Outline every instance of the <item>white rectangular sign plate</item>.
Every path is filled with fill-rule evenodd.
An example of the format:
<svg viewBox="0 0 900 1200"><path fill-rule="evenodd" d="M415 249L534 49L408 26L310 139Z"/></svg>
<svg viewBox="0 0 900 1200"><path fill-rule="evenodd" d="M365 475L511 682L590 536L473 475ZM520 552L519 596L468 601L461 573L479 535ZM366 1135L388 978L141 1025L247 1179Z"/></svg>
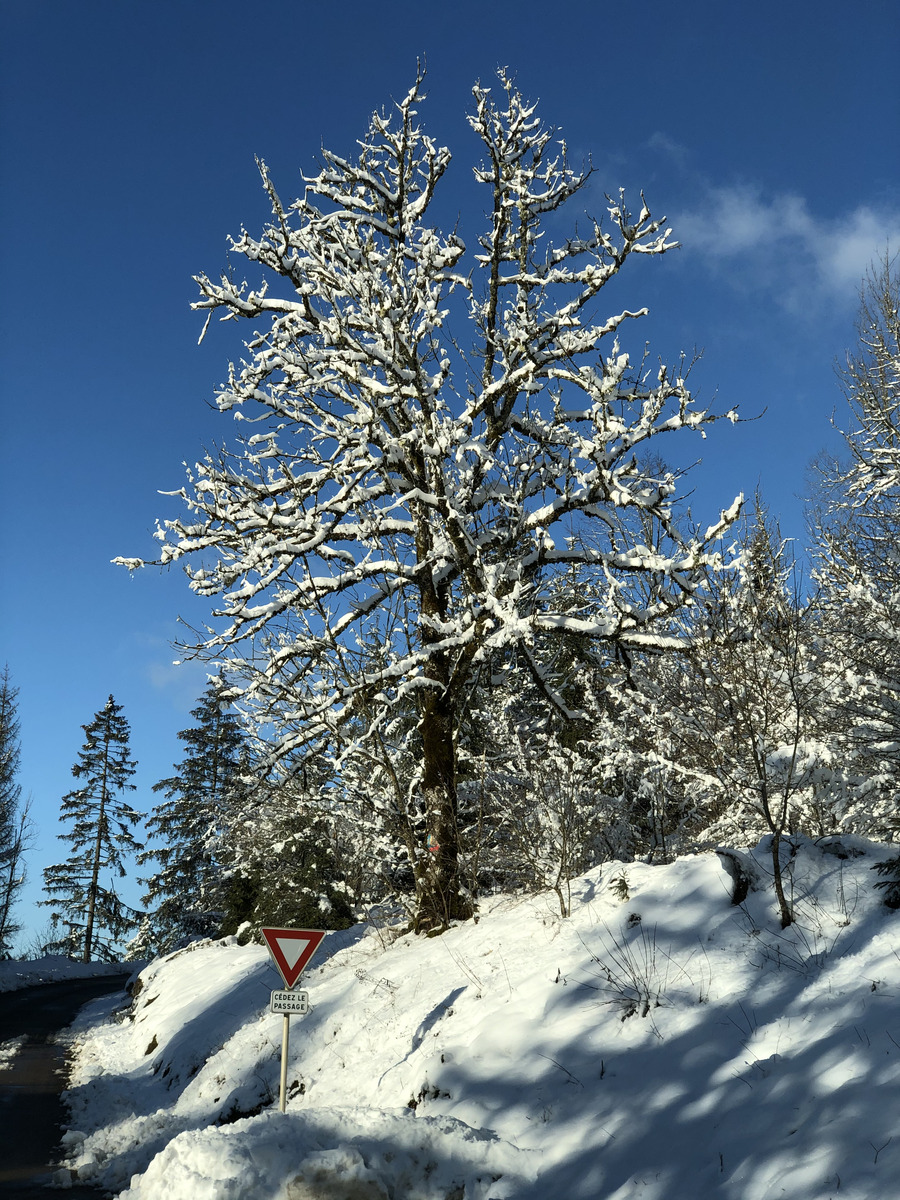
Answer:
<svg viewBox="0 0 900 1200"><path fill-rule="evenodd" d="M308 992L304 990L272 990L270 1001L270 1012L275 1013L304 1015L309 1011Z"/></svg>

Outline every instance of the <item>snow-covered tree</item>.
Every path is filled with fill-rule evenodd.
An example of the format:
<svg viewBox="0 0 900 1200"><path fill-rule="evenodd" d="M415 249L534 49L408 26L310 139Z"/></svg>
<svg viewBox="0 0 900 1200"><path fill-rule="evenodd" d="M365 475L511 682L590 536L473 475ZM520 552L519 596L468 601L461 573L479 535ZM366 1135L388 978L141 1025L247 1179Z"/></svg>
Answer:
<svg viewBox="0 0 900 1200"><path fill-rule="evenodd" d="M385 756L394 780L389 818L415 879L415 927L438 929L472 911L461 876L456 742L473 673L492 653L515 648L540 686L546 705L571 718L559 680L544 672L537 648L545 635L572 630L586 638L635 646L655 638L702 579L704 563L739 509L738 501L704 533L682 531L673 517L678 478L648 465L660 435L702 430L715 417L693 400L683 362L674 369L629 359L618 333L646 309L597 316L600 291L636 255L660 256L677 244L645 204L630 212L623 195L607 202L608 222L587 218L582 230L553 243L563 207L580 194L592 172L571 169L565 148L501 71L499 95L477 85L470 121L484 152L474 176L484 188L490 217L471 260L458 233L443 234L430 223L429 208L451 159L418 125L423 76L391 113L375 114L355 160L323 149L321 169L292 204L283 205L264 163L259 166L274 216L259 239L244 231L231 248L263 277L250 286L232 270L217 282L200 274L197 309L251 326L245 356L218 393L219 409L253 425L246 439L199 462L180 494L188 515L164 522L158 533L163 565L185 559L193 591L217 599L216 626L186 652L230 661L229 676L244 708L278 733L274 757L288 758L304 745L328 750L340 762ZM561 607L551 581L575 563L593 576L599 601L588 610ZM417 718L401 749L402 771L392 762L393 714L410 706Z"/></svg>
<svg viewBox="0 0 900 1200"><path fill-rule="evenodd" d="M817 575L825 597L830 642L842 665L841 712L845 757L867 781L855 824L860 831L895 840L900 836L900 595L900 288L895 261L886 256L867 275L862 291L856 351L848 355L841 377L852 423L843 431L850 461L823 464L823 499L817 517L818 552ZM879 883L892 906L900 906L900 856L883 865L885 878Z"/></svg>
<svg viewBox="0 0 900 1200"><path fill-rule="evenodd" d="M685 658L662 667L646 692L653 698L653 716L668 723L669 786L683 793L682 805L695 810L695 834L702 843L739 845L770 837L773 883L784 927L794 919L790 897L784 882L784 865L792 833L818 836L839 831L852 784L841 760L830 716L835 690L834 666L823 652L814 608L801 602L795 566L789 559L777 528L760 509L747 529L739 561L711 582L710 596L693 616Z"/></svg>
<svg viewBox="0 0 900 1200"><path fill-rule="evenodd" d="M148 906L140 937L141 953L166 953L188 940L218 935L223 921L229 856L223 845L245 789L241 776L244 735L237 717L223 697L224 686L221 677L210 680L196 708L190 713L196 724L176 735L188 747L173 776L153 785L154 792L162 792L166 799L147 817L146 828L155 844L137 857L140 866L152 861L160 866L156 873L143 880L147 889L143 902Z"/></svg>
<svg viewBox="0 0 900 1200"><path fill-rule="evenodd" d="M494 778L493 804L485 812L485 823L490 826L497 845L488 862L501 869L509 879L528 888L545 889L555 892L562 916L568 916L571 908L571 880L604 860L612 827L616 824L616 798L606 791L604 775L586 745L565 746L552 735L543 734L528 740L520 729L504 774Z"/></svg>
<svg viewBox="0 0 900 1200"><path fill-rule="evenodd" d="M872 562L882 562L896 570L896 560L879 529L884 522L896 523L900 502L900 286L896 261L885 256L878 266L871 269L863 285L857 327L858 341L855 353L850 353L840 374L853 424L843 432L851 458L848 468L839 475L844 510L859 514L861 534L868 530L865 549Z"/></svg>
<svg viewBox="0 0 900 1200"><path fill-rule="evenodd" d="M883 836L900 827L898 752L900 748L900 291L894 265L887 257L868 277L864 286L858 326L858 345L841 374L852 422L844 434L850 461L824 463L824 498L817 516L818 551L817 576L826 599L830 641L844 668L840 703L846 726L846 751L870 781L869 822L861 831Z"/></svg>
<svg viewBox="0 0 900 1200"><path fill-rule="evenodd" d="M297 767L289 778L263 783L247 795L240 813L232 820L226 844L230 865L225 897L224 933L246 932L256 934L262 926L338 929L346 928L354 922L350 891L343 879L331 823L323 815L322 789L326 781L316 761Z"/></svg>
<svg viewBox="0 0 900 1200"><path fill-rule="evenodd" d="M15 902L25 880L24 857L30 825L27 804L23 804L18 776L20 756L19 727L17 701L18 689L12 685L8 666L4 666L0 676L0 957L10 954L12 940L21 927L15 923L13 914Z"/></svg>
<svg viewBox="0 0 900 1200"><path fill-rule="evenodd" d="M72 826L58 837L72 846L72 852L66 862L44 869L44 887L50 898L39 902L50 907L54 924L67 930L44 948L48 952L61 952L88 962L95 957L108 961L115 960L120 939L138 925L140 914L122 901L115 891L111 873L123 878L126 872L123 857L142 848L130 830L142 819L121 794L135 788L129 781L138 766L130 757L130 727L111 694L106 704L84 728L85 741L71 773L84 785L62 797L61 818ZM111 872L109 885L103 884L102 875L107 870Z"/></svg>
<svg viewBox="0 0 900 1200"><path fill-rule="evenodd" d="M646 848L642 832L636 829L639 782L636 771L643 763L634 751L622 699L629 664L616 661L607 643L566 630L536 636L529 652L543 667L538 682L522 654L497 652L484 663L473 680L458 737L458 777L466 879L472 891L520 888L555 891L563 916L569 911L569 884L573 877L611 858L629 858ZM578 570L571 570L554 585L569 592L567 601L556 596L560 608L591 611L589 588L582 587ZM545 680L553 679L571 715L565 718L545 701Z"/></svg>

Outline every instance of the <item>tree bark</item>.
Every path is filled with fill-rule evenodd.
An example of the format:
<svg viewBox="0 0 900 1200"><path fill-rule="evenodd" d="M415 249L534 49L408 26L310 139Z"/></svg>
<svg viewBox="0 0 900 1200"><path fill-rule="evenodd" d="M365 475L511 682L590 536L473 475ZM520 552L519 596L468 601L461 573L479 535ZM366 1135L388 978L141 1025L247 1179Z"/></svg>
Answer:
<svg viewBox="0 0 900 1200"><path fill-rule="evenodd" d="M102 848L106 822L105 811L108 798L108 779L111 733L109 720L107 720L104 733L103 760L100 794L100 804L97 823L97 833L93 853L92 876L88 891L88 903L82 961L86 963L91 962L93 935Z"/></svg>
<svg viewBox="0 0 900 1200"><path fill-rule="evenodd" d="M782 835L779 829L773 832L772 853L774 888L779 905L782 928L786 928L793 923L793 913L785 895L780 860L780 846Z"/></svg>
<svg viewBox="0 0 900 1200"><path fill-rule="evenodd" d="M418 932L442 932L454 920L464 920L472 915L471 903L462 895L459 865L459 841L454 732L457 716L454 706L445 693L435 693L426 698L420 724L423 749L422 797L425 808L427 840L424 854L420 848L414 865L417 895L417 910L413 925Z"/></svg>

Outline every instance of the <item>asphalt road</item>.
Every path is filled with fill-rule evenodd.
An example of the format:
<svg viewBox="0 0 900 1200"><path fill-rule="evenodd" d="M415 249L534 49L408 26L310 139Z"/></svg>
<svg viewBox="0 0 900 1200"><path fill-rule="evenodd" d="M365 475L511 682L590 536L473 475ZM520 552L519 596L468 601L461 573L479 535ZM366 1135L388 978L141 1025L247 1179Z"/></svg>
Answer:
<svg viewBox="0 0 900 1200"><path fill-rule="evenodd" d="M64 1047L52 1043L53 1035L70 1024L81 1007L94 998L124 989L128 974L88 979L51 983L0 994L0 1044L23 1035L28 1039L12 1060L10 1068L0 1072L0 1200L51 1200L55 1196L64 1196L69 1200L99 1200L102 1193L90 1187L74 1186L62 1192L48 1190L44 1185L60 1156L59 1142L64 1114L59 1096L66 1084Z"/></svg>

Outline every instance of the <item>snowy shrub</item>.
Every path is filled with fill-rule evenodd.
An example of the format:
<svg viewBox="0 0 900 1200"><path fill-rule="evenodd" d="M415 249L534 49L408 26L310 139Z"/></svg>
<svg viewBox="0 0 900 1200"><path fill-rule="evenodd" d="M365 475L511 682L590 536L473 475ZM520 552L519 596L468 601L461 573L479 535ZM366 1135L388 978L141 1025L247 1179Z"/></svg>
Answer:
<svg viewBox="0 0 900 1200"><path fill-rule="evenodd" d="M708 966L698 967L690 974L687 969L691 959L681 963L668 951L658 944L656 928L648 930L638 913L631 913L618 935L605 925L605 935L601 933L602 952L594 955L591 960L600 968L601 978L600 990L610 995L609 1002L619 1013L623 1021L634 1015L648 1017L653 1009L661 1006L672 991L687 986L695 990L694 998L698 1003L707 1000L709 989Z"/></svg>

